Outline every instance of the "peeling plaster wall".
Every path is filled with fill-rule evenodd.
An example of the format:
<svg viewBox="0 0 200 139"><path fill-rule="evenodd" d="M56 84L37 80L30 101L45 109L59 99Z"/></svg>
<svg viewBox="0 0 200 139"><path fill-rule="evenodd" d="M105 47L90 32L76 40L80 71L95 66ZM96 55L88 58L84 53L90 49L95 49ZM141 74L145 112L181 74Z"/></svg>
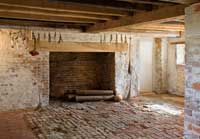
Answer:
<svg viewBox="0 0 200 139"><path fill-rule="evenodd" d="M48 61L48 53L42 52L38 57L33 57L28 53L27 48L27 43L30 32L22 30L15 30L1 29L0 32L0 87L0 111L4 111L18 109L37 107L40 102L42 106L48 105L49 99L49 77L48 72L49 68Z"/></svg>
<svg viewBox="0 0 200 139"><path fill-rule="evenodd" d="M153 55L154 59L153 65L154 67L153 82L154 82L153 85L153 90L157 93L162 93L162 79L163 81L162 74L162 48L161 44L162 40L161 38L155 38L154 45L154 51Z"/></svg>
<svg viewBox="0 0 200 139"><path fill-rule="evenodd" d="M167 83L168 85L167 76L167 65L168 51L168 44L167 46L168 42L167 38L162 38L161 47L162 45L162 56L161 57L162 61L161 59L162 67L162 90L163 92L167 92Z"/></svg>
<svg viewBox="0 0 200 139"><path fill-rule="evenodd" d="M166 38L155 38L154 42L153 59L153 91L155 91L157 93L166 93L167 89L167 55L168 57L167 48L167 42Z"/></svg>
<svg viewBox="0 0 200 139"><path fill-rule="evenodd" d="M156 39L155 40L155 44L153 57L154 57L153 65L154 69L153 80L153 87L155 92L158 93L167 93L174 94L180 96L184 96L185 84L185 66L176 64L176 47L174 46L168 45L170 41L166 38L158 38Z"/></svg>

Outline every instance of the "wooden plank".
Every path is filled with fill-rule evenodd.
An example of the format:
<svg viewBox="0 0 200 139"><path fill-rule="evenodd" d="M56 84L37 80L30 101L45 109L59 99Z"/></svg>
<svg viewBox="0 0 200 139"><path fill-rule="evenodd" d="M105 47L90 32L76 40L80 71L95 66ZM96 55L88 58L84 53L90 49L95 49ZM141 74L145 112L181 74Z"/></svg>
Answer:
<svg viewBox="0 0 200 139"><path fill-rule="evenodd" d="M73 28L80 29L80 27L86 27L92 24L84 23L78 23L74 24L76 23L71 24L73 23L59 22L53 22L47 21L49 22L40 21L24 20L7 19L0 18L0 28L11 28L22 29L26 29L28 28L32 30L41 30L51 28L52 31L52 27L55 31L55 28L59 28L61 29L62 27L62 30L68 28ZM40 29L37 29L38 28Z"/></svg>
<svg viewBox="0 0 200 139"><path fill-rule="evenodd" d="M0 5L5 6L14 6L22 8L29 8L34 9L32 8L39 9L43 9L55 11L59 11L64 12L62 11L77 13L93 14L102 15L119 16L130 15L132 12L128 9L117 8L102 6L98 6L94 5L84 4L69 2L47 1L49 0L38 0L37 2L34 0L1 0L0 3Z"/></svg>
<svg viewBox="0 0 200 139"><path fill-rule="evenodd" d="M148 25L135 26L129 27L129 30L137 29L142 30L148 30L163 31L185 31L185 29L184 25L174 25L160 24L148 24L150 25L146 24Z"/></svg>
<svg viewBox="0 0 200 139"><path fill-rule="evenodd" d="M185 44L185 41L180 41L176 42L171 42L170 45L172 46L176 46L178 44Z"/></svg>
<svg viewBox="0 0 200 139"><path fill-rule="evenodd" d="M128 47L128 44L124 43L98 43L80 42L81 43L73 42L64 42L60 43L54 42L41 41L35 45L38 51L42 51L57 52L116 52L127 51ZM33 50L33 41L29 41L30 50Z"/></svg>
<svg viewBox="0 0 200 139"><path fill-rule="evenodd" d="M121 1L133 3L145 4L156 5L161 6L174 5L172 2L168 1L169 2L161 1L154 1L140 0L118 0L116 1Z"/></svg>
<svg viewBox="0 0 200 139"><path fill-rule="evenodd" d="M57 16L43 15L39 15L27 13L20 13L4 12L0 11L0 17L14 19L24 19L28 20L43 21L49 21L60 22L81 23L93 23L100 22L100 20L90 19L75 18L71 17L63 17Z"/></svg>
<svg viewBox="0 0 200 139"><path fill-rule="evenodd" d="M20 7L9 5L11 6L5 5L0 5L0 12L4 12L15 13L20 14L20 13L24 14L25 13L27 14L42 15L54 16L65 17L82 18L90 19L105 20L109 20L113 18L112 16L102 15L98 15L82 13L76 13L65 11L58 11L54 10L56 11L45 9L40 9L32 8Z"/></svg>
<svg viewBox="0 0 200 139"><path fill-rule="evenodd" d="M183 4L191 4L199 2L199 0L161 0L159 1L170 2Z"/></svg>
<svg viewBox="0 0 200 139"><path fill-rule="evenodd" d="M169 21L175 18L180 18L184 16L184 10L186 6L184 5L175 5L177 6L172 6L166 7L156 10L150 12L140 13L135 15L131 17L123 17L118 20L111 20L104 23L98 23L92 26L87 29L87 32L98 32L102 31L111 30L113 31L115 29L124 27L131 26L150 24L159 23Z"/></svg>
<svg viewBox="0 0 200 139"><path fill-rule="evenodd" d="M173 38L168 39L169 45L170 46L176 46L178 44L185 44L185 37L183 36L179 37Z"/></svg>

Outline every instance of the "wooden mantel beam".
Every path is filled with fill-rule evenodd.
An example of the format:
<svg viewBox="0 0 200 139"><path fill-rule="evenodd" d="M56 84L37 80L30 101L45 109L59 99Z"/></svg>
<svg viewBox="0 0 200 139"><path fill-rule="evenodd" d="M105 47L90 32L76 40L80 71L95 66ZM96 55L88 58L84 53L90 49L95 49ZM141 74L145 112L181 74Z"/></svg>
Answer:
<svg viewBox="0 0 200 139"><path fill-rule="evenodd" d="M117 20L111 20L104 23L97 23L87 29L87 32L96 32L107 31L112 30L113 32L116 28L117 29L130 26L136 26L148 24L160 23L164 22L169 21L175 18L183 18L184 16L184 12L186 5L175 5L177 6L172 6L166 7L156 10L150 12L140 13L135 15L131 17L123 17Z"/></svg>
<svg viewBox="0 0 200 139"><path fill-rule="evenodd" d="M116 52L127 51L128 49L128 44L126 43L102 43L86 42L88 43L80 42L60 42L62 43L52 42L50 43L46 41L40 41L40 42L36 44L36 50L40 51L57 52ZM34 46L34 42L33 41L29 41L29 46L33 46L29 48L31 49L29 50L33 50Z"/></svg>

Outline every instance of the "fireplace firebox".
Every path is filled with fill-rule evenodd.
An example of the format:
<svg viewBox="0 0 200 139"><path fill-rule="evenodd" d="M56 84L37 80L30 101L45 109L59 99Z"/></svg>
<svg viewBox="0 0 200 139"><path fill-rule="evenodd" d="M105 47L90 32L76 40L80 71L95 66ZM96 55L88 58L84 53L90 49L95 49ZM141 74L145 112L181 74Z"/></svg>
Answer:
<svg viewBox="0 0 200 139"><path fill-rule="evenodd" d="M56 98L60 98L66 96L67 93L72 93L73 91L80 90L102 90L102 92L109 91L114 91L115 85L115 53L107 52L51 52L50 55L50 97Z"/></svg>

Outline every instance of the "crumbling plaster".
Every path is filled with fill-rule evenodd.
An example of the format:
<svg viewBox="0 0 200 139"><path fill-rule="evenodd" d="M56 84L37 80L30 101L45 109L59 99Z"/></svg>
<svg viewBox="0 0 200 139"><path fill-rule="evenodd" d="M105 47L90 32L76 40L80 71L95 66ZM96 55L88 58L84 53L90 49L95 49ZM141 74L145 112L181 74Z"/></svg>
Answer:
<svg viewBox="0 0 200 139"><path fill-rule="evenodd" d="M48 72L49 67L48 64L48 52L43 52L37 57L33 57L29 54L27 50L28 46L27 42L29 38L30 31L20 30L13 30L1 29L0 34L0 79L0 111L5 111L10 110L36 107L40 104L44 106L48 104L49 85L48 80L49 77Z"/></svg>

